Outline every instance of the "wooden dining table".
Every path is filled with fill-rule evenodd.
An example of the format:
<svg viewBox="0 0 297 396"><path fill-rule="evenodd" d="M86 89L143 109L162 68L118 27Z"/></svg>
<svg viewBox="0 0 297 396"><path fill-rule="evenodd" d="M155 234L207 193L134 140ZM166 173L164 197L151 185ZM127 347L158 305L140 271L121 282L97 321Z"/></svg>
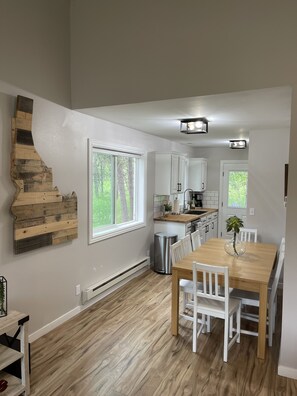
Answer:
<svg viewBox="0 0 297 396"><path fill-rule="evenodd" d="M259 293L259 313L258 336L257 357L265 360L266 338L267 304L268 285L270 277L277 255L277 246L273 244L246 242L246 250L244 254L240 256L231 256L225 252L224 247L226 240L218 238L212 238L178 262L172 266L172 335L178 335L179 319L179 279L186 279L192 280L192 265L194 261L207 264L229 267L229 287Z"/></svg>

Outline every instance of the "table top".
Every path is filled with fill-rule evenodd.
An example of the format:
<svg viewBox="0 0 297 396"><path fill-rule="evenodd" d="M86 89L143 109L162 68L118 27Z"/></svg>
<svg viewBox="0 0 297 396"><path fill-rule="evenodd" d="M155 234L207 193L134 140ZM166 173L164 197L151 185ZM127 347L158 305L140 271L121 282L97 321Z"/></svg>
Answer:
<svg viewBox="0 0 297 396"><path fill-rule="evenodd" d="M201 263L229 267L229 278L232 279L264 284L268 284L271 272L275 261L277 250L277 246L273 244L246 242L246 252L241 256L231 256L225 252L224 247L226 240L218 238L212 238L178 262L172 267L172 271L191 271L193 260Z"/></svg>

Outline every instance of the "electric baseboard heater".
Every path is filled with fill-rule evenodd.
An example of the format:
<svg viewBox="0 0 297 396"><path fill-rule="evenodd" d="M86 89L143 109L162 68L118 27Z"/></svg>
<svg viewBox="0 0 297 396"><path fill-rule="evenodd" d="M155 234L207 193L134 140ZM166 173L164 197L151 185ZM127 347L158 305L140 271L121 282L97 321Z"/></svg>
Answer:
<svg viewBox="0 0 297 396"><path fill-rule="evenodd" d="M91 286L86 289L82 291L82 303L84 304L93 298L97 296L110 288L120 282L142 269L149 266L150 262L149 257L147 257L142 260L117 274L105 280Z"/></svg>

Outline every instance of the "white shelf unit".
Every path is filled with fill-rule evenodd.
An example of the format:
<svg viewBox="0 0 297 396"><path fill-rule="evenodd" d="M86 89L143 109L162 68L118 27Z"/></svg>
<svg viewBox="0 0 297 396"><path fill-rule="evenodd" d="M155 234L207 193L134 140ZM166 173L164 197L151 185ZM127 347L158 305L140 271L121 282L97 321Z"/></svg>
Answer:
<svg viewBox="0 0 297 396"><path fill-rule="evenodd" d="M29 372L29 359L28 336L28 326L29 316L25 314L15 311L10 311L7 316L0 318L0 335L17 330L19 326L20 332L20 352L8 347L0 344L0 380L7 380L8 385L5 391L1 392L1 396L17 396L22 394L26 396L30 395ZM21 369L21 379L14 376L3 371L6 367L15 362L20 359Z"/></svg>

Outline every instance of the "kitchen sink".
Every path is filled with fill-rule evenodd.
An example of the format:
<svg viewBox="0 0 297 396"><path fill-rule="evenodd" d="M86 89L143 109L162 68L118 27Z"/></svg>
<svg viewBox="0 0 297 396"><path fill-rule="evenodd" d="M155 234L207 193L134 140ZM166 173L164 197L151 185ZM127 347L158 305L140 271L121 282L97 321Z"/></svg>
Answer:
<svg viewBox="0 0 297 396"><path fill-rule="evenodd" d="M189 210L185 211L185 214L200 215L207 213L207 210Z"/></svg>

